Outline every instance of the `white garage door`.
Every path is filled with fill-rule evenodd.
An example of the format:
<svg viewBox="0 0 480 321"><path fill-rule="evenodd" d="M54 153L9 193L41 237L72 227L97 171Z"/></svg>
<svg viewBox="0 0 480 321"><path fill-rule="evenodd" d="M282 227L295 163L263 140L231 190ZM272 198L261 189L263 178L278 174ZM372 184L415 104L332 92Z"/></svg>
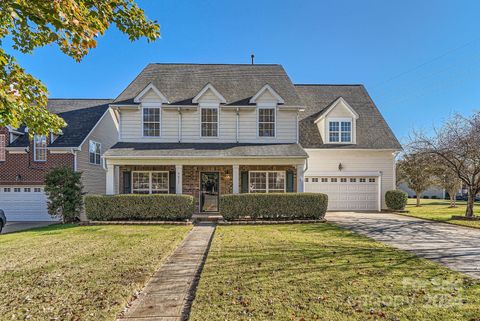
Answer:
<svg viewBox="0 0 480 321"><path fill-rule="evenodd" d="M42 187L36 186L0 186L0 209L3 209L6 215L8 221L53 221L47 210L47 201Z"/></svg>
<svg viewBox="0 0 480 321"><path fill-rule="evenodd" d="M328 195L328 210L374 210L374 211L378 210L378 177L305 177L305 191L308 192L323 193Z"/></svg>

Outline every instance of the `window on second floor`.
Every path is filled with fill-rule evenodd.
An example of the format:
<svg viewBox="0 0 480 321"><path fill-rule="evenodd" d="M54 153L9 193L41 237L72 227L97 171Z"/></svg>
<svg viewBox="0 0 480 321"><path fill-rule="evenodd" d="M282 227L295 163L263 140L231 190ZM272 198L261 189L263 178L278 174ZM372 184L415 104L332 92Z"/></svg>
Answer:
<svg viewBox="0 0 480 321"><path fill-rule="evenodd" d="M34 149L34 161L41 162L43 162L47 160L47 137L43 135L35 135L34 138L34 145L33 143Z"/></svg>
<svg viewBox="0 0 480 321"><path fill-rule="evenodd" d="M201 108L201 136L204 137L217 137L218 135L218 108Z"/></svg>
<svg viewBox="0 0 480 321"><path fill-rule="evenodd" d="M342 121L336 120L329 120L329 143L352 143L352 122L349 120Z"/></svg>
<svg viewBox="0 0 480 321"><path fill-rule="evenodd" d="M259 109L258 110L258 136L261 137L274 137L275 135L275 108L261 108Z"/></svg>
<svg viewBox="0 0 480 321"><path fill-rule="evenodd" d="M101 161L101 144L97 142L91 140L90 142L89 140L89 162L92 164L100 165Z"/></svg>
<svg viewBox="0 0 480 321"><path fill-rule="evenodd" d="M144 107L143 110L143 136L148 137L159 137L160 135L160 117L161 109L157 107Z"/></svg>
<svg viewBox="0 0 480 321"><path fill-rule="evenodd" d="M0 134L0 161L5 161L6 155L6 135L2 134L1 136Z"/></svg>

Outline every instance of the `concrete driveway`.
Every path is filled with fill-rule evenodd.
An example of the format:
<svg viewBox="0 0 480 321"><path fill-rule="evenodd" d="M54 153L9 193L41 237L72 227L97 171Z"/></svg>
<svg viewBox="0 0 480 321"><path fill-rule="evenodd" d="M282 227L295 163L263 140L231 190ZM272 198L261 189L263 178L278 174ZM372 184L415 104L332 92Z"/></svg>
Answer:
<svg viewBox="0 0 480 321"><path fill-rule="evenodd" d="M47 222L29 222L17 221L13 221L11 222L7 222L6 226L3 229L1 233L2 234L16 232L33 228L41 227L50 225L58 223L58 222L53 221Z"/></svg>
<svg viewBox="0 0 480 321"><path fill-rule="evenodd" d="M435 261L455 270L476 278L480 279L480 229L470 228L435 222L409 217L387 213L329 212L326 216L327 220L345 228L349 229L400 249L411 251L422 257Z"/></svg>

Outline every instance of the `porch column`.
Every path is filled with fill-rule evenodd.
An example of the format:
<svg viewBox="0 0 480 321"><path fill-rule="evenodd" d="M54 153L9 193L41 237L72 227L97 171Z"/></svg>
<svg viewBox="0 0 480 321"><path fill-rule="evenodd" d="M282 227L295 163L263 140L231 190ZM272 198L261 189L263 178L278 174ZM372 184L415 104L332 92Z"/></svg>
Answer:
<svg viewBox="0 0 480 321"><path fill-rule="evenodd" d="M115 166L107 163L106 169L107 167L106 178L106 194L109 195L114 195L115 193L115 170Z"/></svg>
<svg viewBox="0 0 480 321"><path fill-rule="evenodd" d="M297 192L304 192L304 166L303 164L301 165L297 165Z"/></svg>
<svg viewBox="0 0 480 321"><path fill-rule="evenodd" d="M120 189L119 191L120 183L120 166L114 166L114 194L120 194Z"/></svg>
<svg viewBox="0 0 480 321"><path fill-rule="evenodd" d="M177 165L175 166L176 174L176 194L182 194L182 185L183 169L183 165Z"/></svg>
<svg viewBox="0 0 480 321"><path fill-rule="evenodd" d="M238 194L239 192L239 165L233 165L233 178L232 182L233 186L233 191L232 189L233 194Z"/></svg>

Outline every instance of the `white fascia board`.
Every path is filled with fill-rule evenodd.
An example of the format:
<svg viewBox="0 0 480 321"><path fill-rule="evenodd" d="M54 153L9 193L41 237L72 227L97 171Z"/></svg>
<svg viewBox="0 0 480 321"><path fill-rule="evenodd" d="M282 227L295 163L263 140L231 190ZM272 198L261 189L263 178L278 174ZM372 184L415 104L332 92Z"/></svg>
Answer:
<svg viewBox="0 0 480 321"><path fill-rule="evenodd" d="M150 83L134 98L134 102L136 103L140 103L142 98L148 91L152 90L159 96L162 103L164 103L168 104L169 102L168 100L160 91L156 86L151 83Z"/></svg>
<svg viewBox="0 0 480 321"><path fill-rule="evenodd" d="M193 98L192 102L194 103L198 103L199 99L209 90L211 90L215 96L219 99L220 103L226 104L226 99L217 91L211 83L209 83Z"/></svg>
<svg viewBox="0 0 480 321"><path fill-rule="evenodd" d="M284 99L274 90L272 89L270 85L267 84L264 86L251 98L249 102L253 104L255 104L258 98L267 90L274 96L279 104L283 104L284 103Z"/></svg>
<svg viewBox="0 0 480 321"><path fill-rule="evenodd" d="M324 118L326 118L331 111L340 103L343 103L347 108L351 114L352 114L353 118L358 119L359 117L358 113L342 98L344 97L339 97L338 99L333 102L327 110L314 121L315 125L317 123Z"/></svg>
<svg viewBox="0 0 480 321"><path fill-rule="evenodd" d="M140 109L141 105L139 104L109 104L109 107L115 110L119 110L124 109L124 110L129 109Z"/></svg>
<svg viewBox="0 0 480 321"><path fill-rule="evenodd" d="M337 147L339 148L303 148L306 152L311 151L316 151L333 152L346 151L353 152L351 151L366 152L388 152L386 151L393 152L397 152L401 150L395 149L372 149L352 148L340 148L341 146Z"/></svg>

